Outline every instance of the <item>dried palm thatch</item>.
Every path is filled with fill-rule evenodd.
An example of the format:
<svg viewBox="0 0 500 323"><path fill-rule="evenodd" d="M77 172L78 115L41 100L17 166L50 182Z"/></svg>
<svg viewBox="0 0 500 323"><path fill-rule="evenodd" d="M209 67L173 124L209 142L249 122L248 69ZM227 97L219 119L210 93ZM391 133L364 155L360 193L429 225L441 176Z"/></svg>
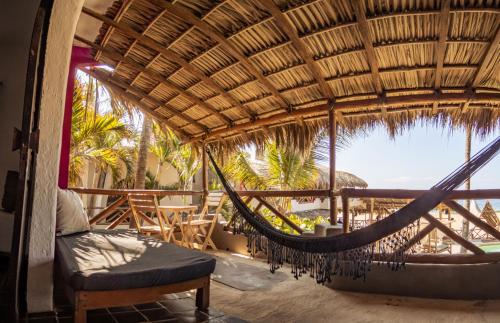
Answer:
<svg viewBox="0 0 500 323"><path fill-rule="evenodd" d="M187 142L207 142L227 149L250 142L259 143L269 137L290 145L304 146L323 125L329 109L335 109L340 128L352 132L380 125L385 126L391 135L418 122L428 122L438 125L457 127L471 126L481 136L500 127L500 8L500 0L396 0L392 1L376 0L220 0L182 0L169 2L165 0L118 0L102 15L84 7L83 12L103 22L100 34L94 42L76 36L77 40L93 48L96 60L115 68L113 72L98 70L90 71L94 76L174 130Z"/></svg>
<svg viewBox="0 0 500 323"><path fill-rule="evenodd" d="M336 178L335 182L336 182L336 189L349 188L367 188L368 186L367 182L355 175L351 173L343 171L336 171L335 174ZM319 167L319 176L318 180L317 187L321 189L329 189L329 169L325 167Z"/></svg>

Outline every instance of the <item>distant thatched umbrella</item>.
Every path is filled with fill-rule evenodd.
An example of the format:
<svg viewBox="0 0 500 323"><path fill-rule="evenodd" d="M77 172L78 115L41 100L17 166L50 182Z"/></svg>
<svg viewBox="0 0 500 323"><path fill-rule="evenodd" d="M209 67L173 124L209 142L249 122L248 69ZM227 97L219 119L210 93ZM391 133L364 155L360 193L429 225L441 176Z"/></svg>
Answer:
<svg viewBox="0 0 500 323"><path fill-rule="evenodd" d="M364 180L357 176L353 174L343 171L336 171L336 179L337 189L346 188L367 188L368 184ZM324 167L319 167L319 177L317 185L320 188L329 188L329 172L328 168Z"/></svg>

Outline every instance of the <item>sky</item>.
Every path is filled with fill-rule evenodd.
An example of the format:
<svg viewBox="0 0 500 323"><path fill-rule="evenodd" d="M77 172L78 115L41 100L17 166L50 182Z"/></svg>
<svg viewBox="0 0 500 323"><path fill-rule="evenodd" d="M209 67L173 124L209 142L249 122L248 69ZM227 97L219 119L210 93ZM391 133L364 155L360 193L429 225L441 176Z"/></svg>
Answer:
<svg viewBox="0 0 500 323"><path fill-rule="evenodd" d="M377 128L365 136L361 136L352 140L349 146L339 151L337 157L337 169L353 173L366 181L369 188L384 188L425 189L429 188L450 173L465 161L465 130L456 130L451 133L446 129L428 126L416 126L391 140L383 128ZM476 189L498 188L500 184L500 154L471 178L471 188ZM472 155L500 135L500 130L484 138L472 137Z"/></svg>

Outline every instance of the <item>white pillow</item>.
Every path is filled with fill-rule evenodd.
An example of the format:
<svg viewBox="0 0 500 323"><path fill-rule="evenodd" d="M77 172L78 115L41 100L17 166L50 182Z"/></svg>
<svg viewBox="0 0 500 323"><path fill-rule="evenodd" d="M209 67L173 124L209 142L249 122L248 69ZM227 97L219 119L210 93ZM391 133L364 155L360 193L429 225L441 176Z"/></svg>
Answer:
<svg viewBox="0 0 500 323"><path fill-rule="evenodd" d="M66 235L90 230L90 226L87 214L85 212L83 203L78 194L73 191L60 189L58 187L57 200L56 225L56 235Z"/></svg>

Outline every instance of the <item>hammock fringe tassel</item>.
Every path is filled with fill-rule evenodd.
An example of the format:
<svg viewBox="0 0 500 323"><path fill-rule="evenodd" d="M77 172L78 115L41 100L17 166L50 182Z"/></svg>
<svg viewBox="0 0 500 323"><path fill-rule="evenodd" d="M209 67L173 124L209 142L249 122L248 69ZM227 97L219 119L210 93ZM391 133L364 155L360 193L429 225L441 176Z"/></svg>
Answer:
<svg viewBox="0 0 500 323"><path fill-rule="evenodd" d="M418 234L418 220L402 230L379 241L354 249L337 252L316 253L303 251L288 247L268 239L246 222L237 209L234 209L235 216L232 223L232 234L244 234L247 238L247 245L248 251L252 257L261 252L266 255L272 273L287 263L291 268L291 272L296 279L308 273L319 284L330 283L335 275L365 280L373 264L375 252L380 256L376 259L378 264L385 263L392 271L397 271L405 267L406 255L415 251L407 243Z"/></svg>

